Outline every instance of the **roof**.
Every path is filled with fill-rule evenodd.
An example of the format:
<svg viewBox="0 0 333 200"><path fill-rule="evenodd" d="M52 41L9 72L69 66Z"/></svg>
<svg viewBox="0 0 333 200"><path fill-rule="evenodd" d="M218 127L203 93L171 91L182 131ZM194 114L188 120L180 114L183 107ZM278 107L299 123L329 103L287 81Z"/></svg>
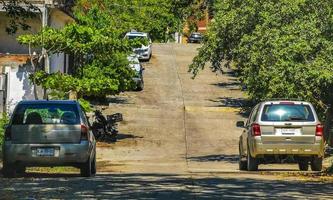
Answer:
<svg viewBox="0 0 333 200"><path fill-rule="evenodd" d="M23 100L18 103L20 104L77 104L77 101L71 100Z"/></svg>
<svg viewBox="0 0 333 200"><path fill-rule="evenodd" d="M143 32L129 32L125 35L127 36L131 35L132 36L148 36L148 34Z"/></svg>

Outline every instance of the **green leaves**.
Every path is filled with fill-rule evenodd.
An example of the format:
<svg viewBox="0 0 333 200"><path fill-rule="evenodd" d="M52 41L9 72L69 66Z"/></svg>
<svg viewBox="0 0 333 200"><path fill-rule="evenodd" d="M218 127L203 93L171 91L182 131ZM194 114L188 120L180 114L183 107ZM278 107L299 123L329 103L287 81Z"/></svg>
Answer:
<svg viewBox="0 0 333 200"><path fill-rule="evenodd" d="M332 13L333 2L325 0L314 1L308 0L297 0L293 1L285 0L264 1L258 0L221 0L216 6L217 13L210 27L206 40L197 57L195 57L189 71L196 75L205 66L206 62L211 62L213 71L221 70L220 63L225 60L234 62L241 72L240 78L247 87L249 96L254 100L258 101L267 98L301 98L312 102L318 106L331 103L333 99L331 94L332 88L333 64L333 39L331 29L333 21Z"/></svg>

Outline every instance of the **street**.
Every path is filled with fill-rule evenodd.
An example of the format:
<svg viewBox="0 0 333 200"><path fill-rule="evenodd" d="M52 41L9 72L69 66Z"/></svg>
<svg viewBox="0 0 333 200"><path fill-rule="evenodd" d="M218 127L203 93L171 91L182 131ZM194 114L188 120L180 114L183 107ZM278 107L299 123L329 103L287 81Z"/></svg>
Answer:
<svg viewBox="0 0 333 200"><path fill-rule="evenodd" d="M331 183L300 180L292 174L299 172L297 164L259 165L259 172L239 172L238 167L238 139L242 130L235 127L236 121L247 119L240 112L240 108L245 102L246 96L240 89L237 79L231 71L226 69L224 74L215 74L210 71L209 66L194 80L188 70L188 66L197 52L198 45L160 44L154 44L152 61L144 64L145 68L144 76L145 86L143 92L127 92L115 97L110 97L104 114L120 112L124 115L124 121L119 126L120 134L116 143L99 143L97 151L97 163L98 171L96 176L91 178L81 178L78 173L66 172L58 174L38 173L29 173L24 177L13 179L0 178L0 199L80 199L84 198L91 199L230 199L234 198L251 199L332 199L333 187ZM291 174L288 178L287 172Z"/></svg>

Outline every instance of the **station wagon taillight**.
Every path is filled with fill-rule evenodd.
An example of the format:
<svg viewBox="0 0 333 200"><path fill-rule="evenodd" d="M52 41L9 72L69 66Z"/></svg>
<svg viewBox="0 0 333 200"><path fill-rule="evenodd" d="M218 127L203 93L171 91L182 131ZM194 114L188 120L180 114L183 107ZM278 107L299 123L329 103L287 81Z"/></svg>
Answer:
<svg viewBox="0 0 333 200"><path fill-rule="evenodd" d="M88 140L88 127L85 125L81 124L81 140Z"/></svg>
<svg viewBox="0 0 333 200"><path fill-rule="evenodd" d="M252 125L252 136L261 136L261 129L259 124L255 123L253 124Z"/></svg>
<svg viewBox="0 0 333 200"><path fill-rule="evenodd" d="M10 141L12 138L11 132L11 128L9 125L5 130L5 139L6 141Z"/></svg>
<svg viewBox="0 0 333 200"><path fill-rule="evenodd" d="M314 135L319 136L323 136L324 134L324 126L322 124L318 124L316 127L316 134Z"/></svg>

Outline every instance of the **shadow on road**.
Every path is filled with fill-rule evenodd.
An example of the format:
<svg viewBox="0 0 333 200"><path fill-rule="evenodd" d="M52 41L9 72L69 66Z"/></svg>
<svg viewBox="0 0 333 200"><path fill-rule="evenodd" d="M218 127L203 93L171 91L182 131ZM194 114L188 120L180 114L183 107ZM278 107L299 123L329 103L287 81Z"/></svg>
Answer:
<svg viewBox="0 0 333 200"><path fill-rule="evenodd" d="M6 199L15 199L34 198L39 199L43 198L78 199L88 198L105 199L233 199L237 198L242 199L279 199L302 198L328 198L333 196L333 185L330 183L309 183L292 181L262 180L247 178L237 178L209 177L201 176L199 177L181 176L170 174L109 174L107 175L100 175L90 178L83 178L72 175L62 175L58 177L46 176L41 176L46 178L33 178L29 175L25 178L14 179L8 180L0 178L0 189L2 197ZM40 175L32 174L37 177Z"/></svg>
<svg viewBox="0 0 333 200"><path fill-rule="evenodd" d="M191 157L187 158L191 161L202 162L217 161L221 161L233 163L238 163L239 157L238 155L206 155L208 156Z"/></svg>

